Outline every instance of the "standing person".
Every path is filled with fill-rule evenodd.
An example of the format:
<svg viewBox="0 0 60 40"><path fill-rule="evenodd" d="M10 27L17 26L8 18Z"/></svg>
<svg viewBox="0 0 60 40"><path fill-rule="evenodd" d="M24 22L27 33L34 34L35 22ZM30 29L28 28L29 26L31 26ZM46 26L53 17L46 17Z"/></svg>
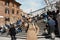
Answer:
<svg viewBox="0 0 60 40"><path fill-rule="evenodd" d="M39 32L39 28L35 23L35 26L33 22L32 24L32 19L30 17L28 20L28 25L30 25L26 28L28 28L27 33L27 39L25 40L38 40L37 37L37 36ZM26 23L25 26L27 25Z"/></svg>
<svg viewBox="0 0 60 40"><path fill-rule="evenodd" d="M51 35L51 38L54 40L55 38L55 32L54 34L55 28L55 24L56 24L54 20L50 17L48 17L48 23L50 31L49 31Z"/></svg>
<svg viewBox="0 0 60 40"><path fill-rule="evenodd" d="M11 37L11 40L16 40L16 36L15 38L16 34L16 30L14 25L12 24L11 23L11 28L9 29L9 33Z"/></svg>
<svg viewBox="0 0 60 40"><path fill-rule="evenodd" d="M55 22L56 23L55 28L55 34L58 35L59 35L58 24L58 22L56 18L53 18L53 19Z"/></svg>
<svg viewBox="0 0 60 40"><path fill-rule="evenodd" d="M26 34L27 33L29 26L30 25L26 22L24 24Z"/></svg>

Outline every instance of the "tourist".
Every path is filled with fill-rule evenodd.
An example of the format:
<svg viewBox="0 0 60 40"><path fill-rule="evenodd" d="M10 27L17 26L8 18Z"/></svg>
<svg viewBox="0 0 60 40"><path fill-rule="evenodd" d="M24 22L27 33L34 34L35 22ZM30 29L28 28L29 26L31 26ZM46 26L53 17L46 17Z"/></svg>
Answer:
<svg viewBox="0 0 60 40"><path fill-rule="evenodd" d="M11 40L16 40L16 36L15 38L16 34L16 30L14 25L12 24L11 23L11 28L9 29L9 33L11 37Z"/></svg>
<svg viewBox="0 0 60 40"><path fill-rule="evenodd" d="M28 28L27 33L27 39L25 40L38 40L37 37L37 36L39 32L39 27L35 24L33 23L31 18L28 18L28 26L25 28ZM25 26L27 25L26 23Z"/></svg>
<svg viewBox="0 0 60 40"><path fill-rule="evenodd" d="M49 31L51 35L51 38L54 39L55 39L55 32L54 34L55 28L55 24L56 24L54 20L50 17L48 17L48 23L50 31Z"/></svg>

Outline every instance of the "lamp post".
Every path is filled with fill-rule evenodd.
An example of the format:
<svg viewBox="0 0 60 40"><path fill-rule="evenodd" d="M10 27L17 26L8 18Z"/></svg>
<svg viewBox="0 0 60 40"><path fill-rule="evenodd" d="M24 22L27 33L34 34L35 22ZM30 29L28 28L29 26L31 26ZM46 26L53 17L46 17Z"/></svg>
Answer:
<svg viewBox="0 0 60 40"><path fill-rule="evenodd" d="M44 0L47 5L51 5L50 4L49 0Z"/></svg>
<svg viewBox="0 0 60 40"><path fill-rule="evenodd" d="M52 9L51 4L49 1L50 0L44 0L49 10Z"/></svg>

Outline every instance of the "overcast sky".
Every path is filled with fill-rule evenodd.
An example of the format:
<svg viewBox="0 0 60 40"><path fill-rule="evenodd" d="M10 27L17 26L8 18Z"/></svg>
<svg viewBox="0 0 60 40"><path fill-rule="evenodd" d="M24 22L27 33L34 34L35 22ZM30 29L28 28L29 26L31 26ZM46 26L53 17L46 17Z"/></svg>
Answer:
<svg viewBox="0 0 60 40"><path fill-rule="evenodd" d="M45 0L15 0L18 2L22 4L21 7L21 8L23 11L28 13L32 11L30 10L34 11L42 8L46 6L45 2L43 1Z"/></svg>

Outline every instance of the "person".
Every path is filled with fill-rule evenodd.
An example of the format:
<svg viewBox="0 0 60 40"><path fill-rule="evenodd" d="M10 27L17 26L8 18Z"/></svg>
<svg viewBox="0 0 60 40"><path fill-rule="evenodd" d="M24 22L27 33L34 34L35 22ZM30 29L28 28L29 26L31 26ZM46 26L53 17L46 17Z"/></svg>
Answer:
<svg viewBox="0 0 60 40"><path fill-rule="evenodd" d="M16 34L16 30L14 25L12 24L11 23L11 28L9 29L9 33L11 37L11 40L16 40L16 36L15 38Z"/></svg>
<svg viewBox="0 0 60 40"><path fill-rule="evenodd" d="M53 18L53 19L55 22L56 23L55 28L55 34L58 35L59 35L58 24L58 22L56 18Z"/></svg>
<svg viewBox="0 0 60 40"><path fill-rule="evenodd" d="M55 22L56 23L55 28L55 34L58 35L59 35L58 24L58 20L57 20L59 12L58 8L55 13L53 15L53 19Z"/></svg>
<svg viewBox="0 0 60 40"><path fill-rule="evenodd" d="M37 37L37 36L39 32L39 28L35 23L35 26L33 22L32 24L32 19L30 18L28 18L28 27L27 24L25 24L25 27L28 28L27 31L27 39L25 40L38 40Z"/></svg>
<svg viewBox="0 0 60 40"><path fill-rule="evenodd" d="M26 34L27 33L29 26L30 25L26 22L24 23L25 29Z"/></svg>
<svg viewBox="0 0 60 40"><path fill-rule="evenodd" d="M54 40L55 39L55 35L54 30L55 32L55 27L56 23L55 22L51 17L48 17L48 23L50 31L49 31L51 35L51 38Z"/></svg>
<svg viewBox="0 0 60 40"><path fill-rule="evenodd" d="M3 32L1 25L0 27L0 35L2 34L2 30Z"/></svg>
<svg viewBox="0 0 60 40"><path fill-rule="evenodd" d="M0 27L0 33L2 28L3 27Z"/></svg>
<svg viewBox="0 0 60 40"><path fill-rule="evenodd" d="M46 27L44 29L44 34L45 36L48 35L48 24L46 24Z"/></svg>

